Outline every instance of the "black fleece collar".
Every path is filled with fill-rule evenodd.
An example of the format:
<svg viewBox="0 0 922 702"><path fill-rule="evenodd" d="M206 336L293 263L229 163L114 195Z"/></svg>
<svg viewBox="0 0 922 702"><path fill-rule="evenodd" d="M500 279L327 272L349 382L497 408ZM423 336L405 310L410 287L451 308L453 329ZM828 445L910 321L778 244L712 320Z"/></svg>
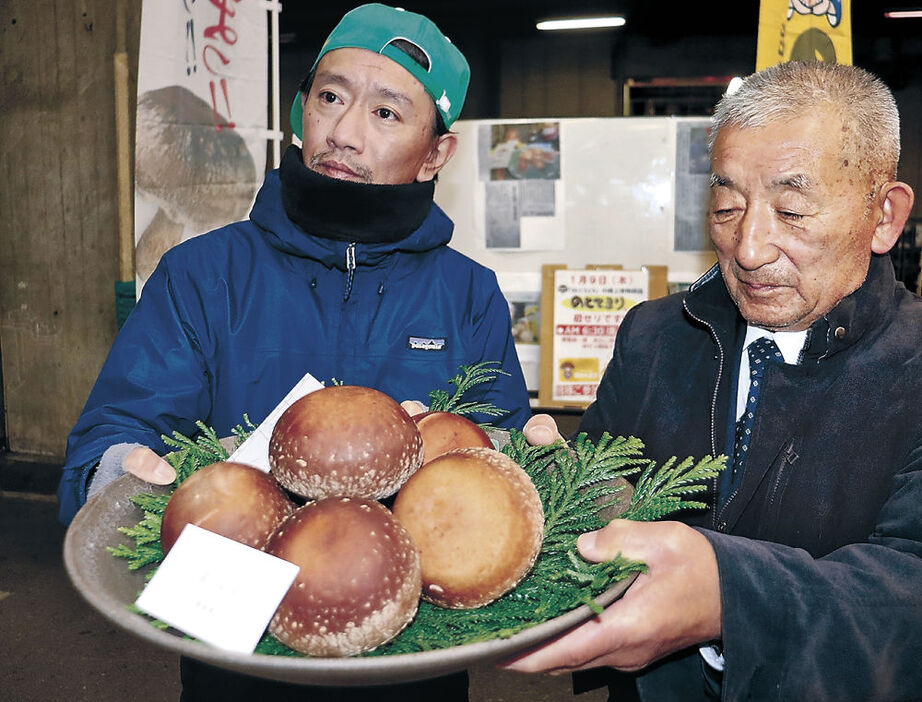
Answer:
<svg viewBox="0 0 922 702"><path fill-rule="evenodd" d="M291 144L286 150L281 161L279 170L282 203L288 217L308 234L333 240L362 243L390 243L402 240L420 227L432 207L434 191L434 181L395 185L363 184L331 178L315 172L303 165L301 149Z"/></svg>
<svg viewBox="0 0 922 702"><path fill-rule="evenodd" d="M893 289L897 285L891 257L887 254L872 254L866 279L858 289L846 296L831 310L811 326L801 362L816 362L854 344L867 332L886 323L892 313ZM732 340L744 332L745 322L730 297L717 264L693 284L685 299L685 307L688 314L712 327L722 340Z"/></svg>

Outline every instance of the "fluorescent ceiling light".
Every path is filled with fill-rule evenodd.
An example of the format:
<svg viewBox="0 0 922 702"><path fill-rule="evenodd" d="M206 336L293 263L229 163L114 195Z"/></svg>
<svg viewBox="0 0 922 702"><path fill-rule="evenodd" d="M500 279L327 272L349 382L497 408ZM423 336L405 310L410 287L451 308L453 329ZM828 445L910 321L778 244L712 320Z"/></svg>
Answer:
<svg viewBox="0 0 922 702"><path fill-rule="evenodd" d="M884 13L885 17L892 19L922 18L922 9L917 9L914 10L888 11Z"/></svg>
<svg viewBox="0 0 922 702"><path fill-rule="evenodd" d="M626 21L624 17L618 16L606 16L602 17L594 17L551 20L541 21L536 24L537 29L544 31L560 30L593 29L617 27L624 25Z"/></svg>

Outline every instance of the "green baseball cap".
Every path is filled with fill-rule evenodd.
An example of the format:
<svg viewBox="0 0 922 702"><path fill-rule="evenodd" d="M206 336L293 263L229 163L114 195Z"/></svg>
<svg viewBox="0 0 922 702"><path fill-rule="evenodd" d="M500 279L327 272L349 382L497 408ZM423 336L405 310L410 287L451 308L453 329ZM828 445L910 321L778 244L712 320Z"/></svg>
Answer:
<svg viewBox="0 0 922 702"><path fill-rule="evenodd" d="M361 5L347 13L333 30L321 48L312 71L327 52L341 48L362 48L384 55L403 67L419 80L433 100L447 128L457 119L462 109L470 77L470 68L464 56L438 28L432 21L422 15L377 3ZM290 113L291 127L298 138L302 138L302 110L300 90L296 95ZM395 44L395 40L403 40L416 46L425 56L429 64L427 69Z"/></svg>

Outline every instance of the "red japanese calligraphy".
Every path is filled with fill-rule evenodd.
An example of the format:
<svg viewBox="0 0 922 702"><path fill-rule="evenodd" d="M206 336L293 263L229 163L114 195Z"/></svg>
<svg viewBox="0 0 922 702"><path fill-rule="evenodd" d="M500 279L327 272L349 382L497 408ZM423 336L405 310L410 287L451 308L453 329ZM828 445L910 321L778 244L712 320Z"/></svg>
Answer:
<svg viewBox="0 0 922 702"><path fill-rule="evenodd" d="M236 16L235 9L231 3L237 3L241 0L209 0L212 6L219 10L217 23L206 27L203 33L204 38L212 42L205 45L202 51L202 61L207 71L211 74L221 78L209 80L214 121L216 130L221 131L225 126L232 129L236 126L231 117L231 103L225 74L222 69L226 68L231 61L215 43L219 41L226 45L231 46L236 43L238 36L236 30L227 23ZM218 111L218 102L219 90L226 108L227 121L222 123L221 117ZM220 60L220 66L212 64L209 58Z"/></svg>

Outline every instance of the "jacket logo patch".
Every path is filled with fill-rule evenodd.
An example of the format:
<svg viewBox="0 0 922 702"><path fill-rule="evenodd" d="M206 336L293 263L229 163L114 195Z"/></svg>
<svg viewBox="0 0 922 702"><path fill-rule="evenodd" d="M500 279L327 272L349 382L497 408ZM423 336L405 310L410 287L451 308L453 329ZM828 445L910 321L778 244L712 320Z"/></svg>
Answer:
<svg viewBox="0 0 922 702"><path fill-rule="evenodd" d="M446 338L437 338L410 336L407 342L408 348L412 350L435 351L439 351L444 350L446 343Z"/></svg>

